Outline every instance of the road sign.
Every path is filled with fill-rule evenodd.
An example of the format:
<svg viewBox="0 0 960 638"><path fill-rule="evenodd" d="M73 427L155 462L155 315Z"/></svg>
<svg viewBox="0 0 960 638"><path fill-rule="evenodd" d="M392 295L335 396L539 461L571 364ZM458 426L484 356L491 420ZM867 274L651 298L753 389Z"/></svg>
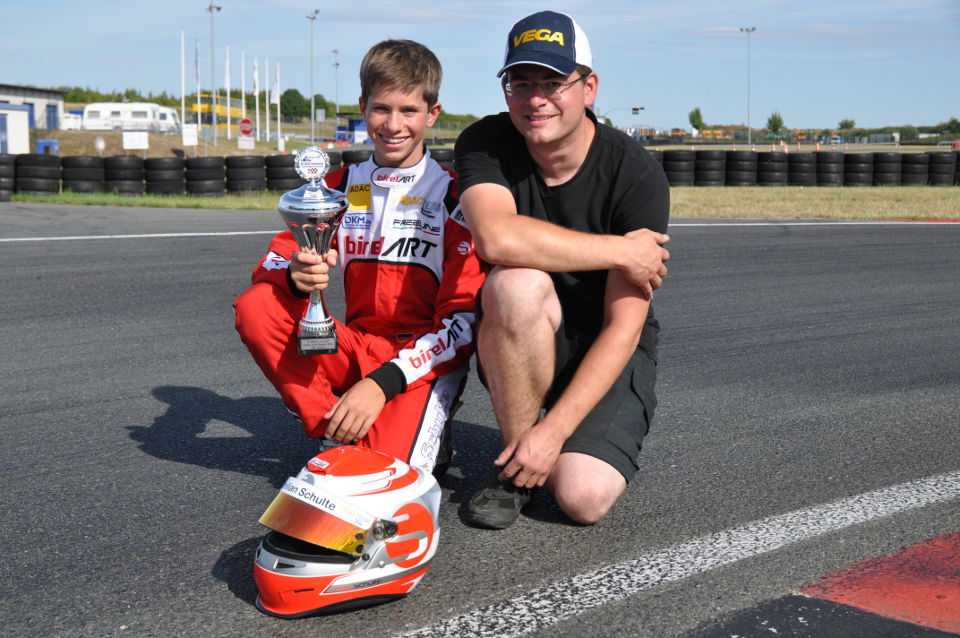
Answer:
<svg viewBox="0 0 960 638"><path fill-rule="evenodd" d="M250 135L253 131L253 122L249 119L244 119L240 122L239 129L240 133L244 135Z"/></svg>

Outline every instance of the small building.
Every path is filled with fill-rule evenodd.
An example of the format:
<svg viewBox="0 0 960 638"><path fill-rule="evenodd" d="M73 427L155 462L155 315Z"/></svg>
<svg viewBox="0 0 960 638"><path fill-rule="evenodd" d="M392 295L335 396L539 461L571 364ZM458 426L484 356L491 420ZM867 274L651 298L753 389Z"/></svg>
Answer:
<svg viewBox="0 0 960 638"><path fill-rule="evenodd" d="M42 89L34 87L0 84L0 106L6 105L27 106L28 127L32 129L36 128L53 130L60 129L64 114L64 100L65 92L51 89Z"/></svg>
<svg viewBox="0 0 960 638"><path fill-rule="evenodd" d="M4 103L0 103L0 154L17 154L30 153L29 122L30 108L25 105L16 105Z"/></svg>

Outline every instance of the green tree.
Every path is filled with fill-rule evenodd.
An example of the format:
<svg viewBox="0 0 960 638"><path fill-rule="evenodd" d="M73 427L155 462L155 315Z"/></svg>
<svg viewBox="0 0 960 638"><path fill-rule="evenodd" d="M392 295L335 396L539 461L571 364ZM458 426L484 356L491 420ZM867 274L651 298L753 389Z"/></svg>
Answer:
<svg viewBox="0 0 960 638"><path fill-rule="evenodd" d="M280 108L282 116L289 119L309 118L310 112L310 103L297 89L291 88L283 92L280 98Z"/></svg>
<svg viewBox="0 0 960 638"><path fill-rule="evenodd" d="M839 123L838 128L842 130L846 130L853 129L856 125L854 119L842 119Z"/></svg>
<svg viewBox="0 0 960 638"><path fill-rule="evenodd" d="M782 128L784 123L782 117L778 111L774 111L769 117L766 125L769 130L774 134L779 133Z"/></svg>
<svg viewBox="0 0 960 638"><path fill-rule="evenodd" d="M706 124L703 119L701 112L700 107L695 107L689 114L689 121L692 127L697 130L702 131L706 129Z"/></svg>

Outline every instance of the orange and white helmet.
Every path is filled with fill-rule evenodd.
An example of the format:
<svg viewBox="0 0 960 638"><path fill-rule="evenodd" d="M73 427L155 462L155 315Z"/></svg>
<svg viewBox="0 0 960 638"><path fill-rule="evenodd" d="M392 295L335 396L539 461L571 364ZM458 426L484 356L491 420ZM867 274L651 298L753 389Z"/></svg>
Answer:
<svg viewBox="0 0 960 638"><path fill-rule="evenodd" d="M442 493L434 477L384 453L355 446L342 446L325 451L312 458L296 477L290 477L260 519L260 523L274 530L262 540L255 557L254 576L259 593L256 603L259 610L276 617L293 618L366 606L407 595L426 573L439 542L439 507Z"/></svg>

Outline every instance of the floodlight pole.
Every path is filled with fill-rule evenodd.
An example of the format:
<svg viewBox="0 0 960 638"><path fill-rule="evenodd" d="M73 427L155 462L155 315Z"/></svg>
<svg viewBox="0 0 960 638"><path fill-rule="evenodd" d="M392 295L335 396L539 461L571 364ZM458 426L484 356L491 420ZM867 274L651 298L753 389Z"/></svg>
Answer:
<svg viewBox="0 0 960 638"><path fill-rule="evenodd" d="M320 9L316 9L305 17L310 21L310 112L311 134L310 144L313 144L315 139L315 108L314 85L314 24L318 14L320 13Z"/></svg>
<svg viewBox="0 0 960 638"><path fill-rule="evenodd" d="M210 3L206 10L210 12L211 26L211 103L213 136L213 146L217 147L217 91L215 77L216 77L215 54L215 41L214 18L215 12L219 12L223 7ZM198 107L198 119L199 117L199 105Z"/></svg>
<svg viewBox="0 0 960 638"><path fill-rule="evenodd" d="M334 120L334 132L333 137L336 138L336 131L338 123L339 95L338 70L340 65L338 60L339 50L335 49L332 50L335 60L333 66L335 70L335 97Z"/></svg>
<svg viewBox="0 0 960 638"><path fill-rule="evenodd" d="M756 31L756 26L750 27L741 27L739 31L747 34L747 43L748 47L747 58L747 118L748 140L748 144L752 144L752 131L750 125L750 56L750 35Z"/></svg>

